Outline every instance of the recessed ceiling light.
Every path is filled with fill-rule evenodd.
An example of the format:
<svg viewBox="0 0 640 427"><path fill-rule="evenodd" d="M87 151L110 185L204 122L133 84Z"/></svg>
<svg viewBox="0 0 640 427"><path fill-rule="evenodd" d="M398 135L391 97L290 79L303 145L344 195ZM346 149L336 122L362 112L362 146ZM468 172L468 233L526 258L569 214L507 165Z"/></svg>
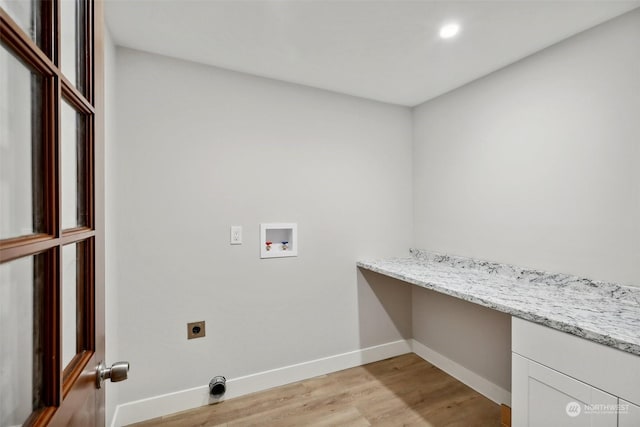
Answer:
<svg viewBox="0 0 640 427"><path fill-rule="evenodd" d="M441 27L439 34L441 38L446 39L451 38L458 34L460 27L459 25L455 23L450 23L452 24L447 24Z"/></svg>

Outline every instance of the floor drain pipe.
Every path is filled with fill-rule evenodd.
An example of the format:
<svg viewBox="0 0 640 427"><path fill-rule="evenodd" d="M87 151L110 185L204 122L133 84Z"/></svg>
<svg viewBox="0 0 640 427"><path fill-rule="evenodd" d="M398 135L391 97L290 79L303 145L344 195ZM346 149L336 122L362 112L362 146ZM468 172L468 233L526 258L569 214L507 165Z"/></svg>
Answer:
<svg viewBox="0 0 640 427"><path fill-rule="evenodd" d="M223 376L216 376L210 381L209 386L210 394L215 398L221 397L226 391L226 378Z"/></svg>

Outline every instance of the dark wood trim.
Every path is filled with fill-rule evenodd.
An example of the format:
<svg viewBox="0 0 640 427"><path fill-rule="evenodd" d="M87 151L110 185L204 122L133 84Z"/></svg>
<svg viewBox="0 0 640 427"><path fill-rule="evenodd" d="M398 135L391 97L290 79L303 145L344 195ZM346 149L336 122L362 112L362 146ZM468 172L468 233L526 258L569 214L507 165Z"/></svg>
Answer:
<svg viewBox="0 0 640 427"><path fill-rule="evenodd" d="M31 116L32 122L31 131L31 187L32 191L31 195L32 213L32 233L37 234L41 233L50 234L51 230L50 223L47 218L47 182L49 177L47 173L46 163L48 131L47 122L47 114L50 102L46 102L50 99L48 88L52 80L41 75L35 74L40 82L39 93L36 95L31 93ZM35 91L37 85L32 81L30 90ZM38 125L34 125L37 121Z"/></svg>
<svg viewBox="0 0 640 427"><path fill-rule="evenodd" d="M55 139L55 155L52 160L55 167L55 175L53 183L52 181L53 195L55 201L57 217L55 226L56 230L56 237L61 237L63 232L62 221L62 200L61 196L62 192L62 128L61 124L62 116L62 94L64 89L64 85L61 78L62 74L59 68L56 78L55 99L56 101L54 106L55 112L55 123L54 132L52 135ZM57 15L57 34L56 51L60 51L60 33L59 29L60 5L57 1L56 17ZM58 52L58 61L60 56Z"/></svg>
<svg viewBox="0 0 640 427"><path fill-rule="evenodd" d="M63 374L62 397L65 398L71 390L74 384L83 372L85 367L90 359L94 356L94 351L82 351L74 356Z"/></svg>
<svg viewBox="0 0 640 427"><path fill-rule="evenodd" d="M0 262L3 263L22 257L39 253L58 245L54 236L43 234L37 234L35 235L0 241Z"/></svg>
<svg viewBox="0 0 640 427"><path fill-rule="evenodd" d="M79 426L93 426L98 424L89 422L87 414L84 405L89 399L95 404L96 395L100 392L96 388L96 367L99 361L95 354L87 359L82 360L85 367L77 378L73 385L64 398L64 404L57 409L48 427L67 427L70 425ZM79 423L73 418L79 418L86 422ZM99 416L104 419L104 412L102 412Z"/></svg>
<svg viewBox="0 0 640 427"><path fill-rule="evenodd" d="M61 349L60 333L61 323L61 301L60 297L61 293L62 274L61 261L61 247L57 246L47 253L47 261L49 264L47 271L48 278L46 283L49 285L45 287L45 300L49 303L44 305L44 311L45 323L41 326L46 330L45 337L45 346L44 350L45 364L45 374L46 378L45 399L47 406L59 406L62 398L61 393L62 388L60 371Z"/></svg>
<svg viewBox="0 0 640 427"><path fill-rule="evenodd" d="M0 40L24 61L40 74L48 76L53 76L57 74L57 68L53 63L37 45L12 19L1 7L0 9Z"/></svg>
<svg viewBox="0 0 640 427"><path fill-rule="evenodd" d="M61 220L60 210L61 211L59 194L60 188L60 176L59 161L60 155L58 131L60 118L59 103L60 85L59 80L56 78L51 81L49 89L49 98L47 116L47 130L44 143L46 152L45 159L45 164L47 179L45 186L45 194L46 200L45 205L49 210L45 216L51 234L59 238L61 234L60 222Z"/></svg>
<svg viewBox="0 0 640 427"><path fill-rule="evenodd" d="M85 95L92 106L95 105L95 83L94 79L95 69L95 61L94 57L95 53L95 42L96 34L94 30L94 19L85 19L85 26L84 31L86 38L84 45L85 47ZM85 0L85 12L88 17L95 17L95 6L93 1Z"/></svg>
<svg viewBox="0 0 640 427"><path fill-rule="evenodd" d="M83 317L84 322L82 342L83 349L91 351L96 351L96 328L95 275L95 261L95 237L85 241L85 260L84 264L85 268L83 272L84 280L84 284L83 289L84 293L83 298Z"/></svg>
<svg viewBox="0 0 640 427"><path fill-rule="evenodd" d="M94 308L95 304L94 297L94 269L92 260L94 260L94 239L90 238L76 243L77 247L77 270L76 291L77 299L76 314L77 324L76 347L76 355L67 367L64 367L63 377L65 384L76 369L81 372L84 365L83 359L79 357L87 352L93 353L94 347ZM63 385L63 394L66 393Z"/></svg>
<svg viewBox="0 0 640 427"><path fill-rule="evenodd" d="M56 4L54 0L51 0L40 2L40 10L41 18L40 22L42 34L42 50L51 60L54 65L57 61L53 58L55 54L54 50L55 46L53 38L53 35L56 34L55 30L53 12L55 10Z"/></svg>
<svg viewBox="0 0 640 427"><path fill-rule="evenodd" d="M78 111L87 115L91 115L95 113L95 110L93 106L76 87L72 85L67 78L63 75L60 76L62 83L62 94L65 100Z"/></svg>
<svg viewBox="0 0 640 427"><path fill-rule="evenodd" d="M32 344L33 348L32 385L33 392L32 401L34 408L41 408L47 406L47 398L46 381L47 377L45 359L46 337L47 331L40 326L46 323L46 313L43 309L47 296L48 264L52 261L48 259L46 252L33 256L33 334Z"/></svg>
<svg viewBox="0 0 640 427"><path fill-rule="evenodd" d="M83 128L77 132L78 146L78 159L80 162L79 167L81 172L77 178L84 179L78 186L78 206L82 206L82 211L85 215L85 219L81 224L94 229L94 215L93 208L94 204L93 177L93 138L95 109L74 87L68 86L68 83L63 77L62 92L63 99L82 116L82 124Z"/></svg>
<svg viewBox="0 0 640 427"><path fill-rule="evenodd" d="M38 427L42 427L47 426L50 421L55 413L56 409L55 407L45 407L31 414L31 415L24 424L25 426Z"/></svg>
<svg viewBox="0 0 640 427"><path fill-rule="evenodd" d="M74 229L64 230L63 235L57 238L51 235L45 234L39 234L0 241L0 262L2 263L11 261L25 256L38 254L52 248L78 242L94 238L96 231L88 227L80 227Z"/></svg>
<svg viewBox="0 0 640 427"><path fill-rule="evenodd" d="M42 163L44 230L37 229L39 233L0 241L0 263L39 254L43 257L43 284L39 298L43 300L40 319L34 319L40 333L35 339L40 340L43 348L42 367L43 377L42 404L46 406L34 412L24 424L30 426L65 425L81 408L88 396L104 396L104 391L95 391L95 366L104 356L104 306L96 304L96 298L104 299L104 271L103 260L98 273L95 262L97 256L104 257L103 230L96 231L96 225L104 227L103 213L96 220L96 208L104 209L103 200L96 202L96 194L104 195L103 180L98 193L94 176L96 165L96 140L102 144L103 118L96 118L97 111L103 114L103 69L94 72L94 67L103 67L103 1L80 0L79 53L80 70L76 73L83 82L79 89L63 75L61 69L60 0L44 0L39 2L40 16L38 42L33 40L0 8L0 41L36 74L42 76L42 154L37 161ZM84 126L78 140L78 153L84 157L78 175L84 190L80 200L86 212L86 225L62 231L61 216L61 107L63 99L84 117ZM78 317L81 321L78 337L77 354L65 371L61 366L61 320L62 246L75 243L79 244ZM97 411L96 426L104 425L103 412ZM98 128L102 136L93 137ZM104 173L100 159L100 173Z"/></svg>
<svg viewBox="0 0 640 427"><path fill-rule="evenodd" d="M82 227L63 231L63 235L60 239L60 244L64 245L72 243L81 241L95 236L95 231L87 227Z"/></svg>
<svg viewBox="0 0 640 427"><path fill-rule="evenodd" d="M41 124L42 166L43 187L41 190L43 195L44 223L43 233L56 235L56 227L55 220L57 216L57 208L53 195L55 194L52 186L55 184L56 172L52 162L56 155L56 141L55 134L57 105L56 98L56 77L57 69L53 63L10 17L5 11L0 8L0 35L3 43L35 73L42 76L42 120ZM42 13L46 13L50 5L44 5L44 1ZM42 22L48 21L47 16L42 16ZM43 37L48 44L46 33ZM15 239L10 239L12 244Z"/></svg>
<svg viewBox="0 0 640 427"><path fill-rule="evenodd" d="M60 27L60 0L50 0L53 4L52 15L53 27L54 31L51 35L52 41L54 45L54 51L52 57L56 66L61 70L60 57L61 34ZM61 75L61 71L58 71L58 74Z"/></svg>
<svg viewBox="0 0 640 427"><path fill-rule="evenodd" d="M85 212L86 210L88 220L86 225L92 229L96 229L96 214L95 207L96 203L95 198L96 191L95 186L95 165L96 161L95 156L96 134L96 114L87 117L87 124L86 139L85 143L86 147L85 168L85 179L84 183L85 197Z"/></svg>

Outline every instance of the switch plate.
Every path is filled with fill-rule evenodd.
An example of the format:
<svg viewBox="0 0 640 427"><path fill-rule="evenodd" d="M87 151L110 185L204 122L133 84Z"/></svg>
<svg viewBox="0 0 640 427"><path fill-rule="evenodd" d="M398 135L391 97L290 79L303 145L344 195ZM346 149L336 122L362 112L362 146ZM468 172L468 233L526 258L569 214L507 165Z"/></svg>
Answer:
<svg viewBox="0 0 640 427"><path fill-rule="evenodd" d="M238 245L242 244L242 226L231 226L230 239L230 244L233 245Z"/></svg>
<svg viewBox="0 0 640 427"><path fill-rule="evenodd" d="M205 321L200 321L187 324L187 333L188 331L187 338L189 339L200 338L205 337Z"/></svg>

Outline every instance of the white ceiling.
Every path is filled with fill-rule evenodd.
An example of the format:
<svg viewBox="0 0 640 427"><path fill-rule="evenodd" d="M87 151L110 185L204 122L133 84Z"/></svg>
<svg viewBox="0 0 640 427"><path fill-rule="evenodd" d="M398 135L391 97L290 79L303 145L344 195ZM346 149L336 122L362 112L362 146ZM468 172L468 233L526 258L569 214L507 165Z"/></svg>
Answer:
<svg viewBox="0 0 640 427"><path fill-rule="evenodd" d="M414 106L498 69L579 32L640 6L640 1L556 1L542 0L534 1L512 0L493 1L345 0L288 1L276 0L249 1L179 0L109 0L106 5L107 22L116 44L229 69L400 105ZM453 39L443 40L438 37L439 26L450 21L460 22L462 32Z"/></svg>

